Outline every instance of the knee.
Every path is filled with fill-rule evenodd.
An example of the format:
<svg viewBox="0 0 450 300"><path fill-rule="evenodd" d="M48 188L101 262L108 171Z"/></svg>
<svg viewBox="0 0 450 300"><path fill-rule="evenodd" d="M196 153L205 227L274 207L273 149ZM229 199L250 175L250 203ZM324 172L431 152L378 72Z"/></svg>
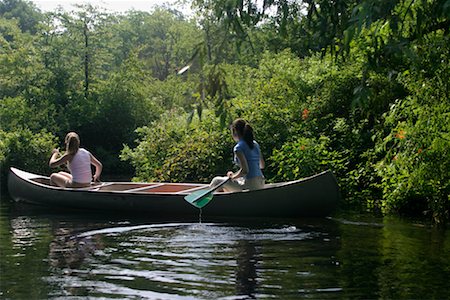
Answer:
<svg viewBox="0 0 450 300"><path fill-rule="evenodd" d="M56 181L58 177L58 174L56 173L52 173L50 176L50 183L52 184L56 184Z"/></svg>
<svg viewBox="0 0 450 300"><path fill-rule="evenodd" d="M50 176L50 184L57 186L64 187L66 186L66 182L65 178L58 173L52 173Z"/></svg>

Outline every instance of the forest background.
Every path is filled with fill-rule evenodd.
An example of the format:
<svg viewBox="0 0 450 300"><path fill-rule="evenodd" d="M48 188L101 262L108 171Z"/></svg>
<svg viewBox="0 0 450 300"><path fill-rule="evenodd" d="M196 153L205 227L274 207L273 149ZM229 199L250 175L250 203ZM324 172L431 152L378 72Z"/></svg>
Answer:
<svg viewBox="0 0 450 300"><path fill-rule="evenodd" d="M90 5L79 6L73 11L42 12L29 0L0 0L0 155L1 181L4 188L9 167L14 166L28 171L49 174L48 161L52 148L63 147L64 134L73 130L80 134L82 144L103 162L105 175L134 174L136 180L206 182L232 168L232 140L227 126L232 119L242 116L252 124L266 160L265 176L269 182L297 179L329 168L336 174L343 198L342 207L426 217L443 224L449 219L450 196L450 104L449 100L450 48L450 0L353 0L347 1L303 0L192 0L193 15L188 17L168 6L156 7L152 12L130 11L118 15Z"/></svg>

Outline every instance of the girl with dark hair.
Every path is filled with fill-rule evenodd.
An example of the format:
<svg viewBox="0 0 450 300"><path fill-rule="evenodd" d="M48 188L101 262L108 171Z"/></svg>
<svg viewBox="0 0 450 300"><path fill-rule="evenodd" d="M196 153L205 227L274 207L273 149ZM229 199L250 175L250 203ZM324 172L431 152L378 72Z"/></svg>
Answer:
<svg viewBox="0 0 450 300"><path fill-rule="evenodd" d="M260 170L264 168L264 161L258 144L254 139L253 130L249 123L244 120L239 118L234 121L231 126L232 136L237 143L233 149L235 163L239 166L239 170L237 172L227 171L227 177L215 177L211 183L211 186L215 186L228 178L232 179L224 185L223 190L229 192L236 191L260 189L264 187L265 181L262 171Z"/></svg>
<svg viewBox="0 0 450 300"><path fill-rule="evenodd" d="M54 185L62 187L85 187L90 186L91 180L98 181L102 170L102 163L94 157L90 152L83 148L80 148L80 140L78 135L74 132L69 132L65 137L66 150L63 155L60 154L59 149L53 149L49 164L50 167L56 167L66 163L71 173L61 172L51 174L50 178L50 182ZM93 177L92 176L91 164L95 166L95 173Z"/></svg>

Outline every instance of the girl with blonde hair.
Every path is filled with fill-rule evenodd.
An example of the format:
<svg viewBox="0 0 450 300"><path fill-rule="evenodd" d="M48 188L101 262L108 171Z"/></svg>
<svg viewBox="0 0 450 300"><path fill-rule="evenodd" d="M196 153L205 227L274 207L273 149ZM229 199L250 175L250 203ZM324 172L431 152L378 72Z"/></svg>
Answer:
<svg viewBox="0 0 450 300"><path fill-rule="evenodd" d="M102 165L100 161L93 156L90 152L83 148L80 148L80 140L78 134L74 132L70 132L65 136L66 152L62 155L59 151L59 149L53 149L49 164L50 167L57 167L66 163L71 173L61 172L51 174L50 179L51 184L62 187L85 187L90 186L92 180L98 182L102 171ZM92 176L91 164L95 166L95 174Z"/></svg>

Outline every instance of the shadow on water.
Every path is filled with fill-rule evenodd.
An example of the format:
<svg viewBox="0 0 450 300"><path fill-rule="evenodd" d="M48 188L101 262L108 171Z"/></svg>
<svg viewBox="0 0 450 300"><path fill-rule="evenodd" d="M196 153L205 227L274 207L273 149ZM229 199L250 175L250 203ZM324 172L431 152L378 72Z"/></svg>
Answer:
<svg viewBox="0 0 450 300"><path fill-rule="evenodd" d="M94 297L107 298L216 299L299 298L304 297L321 299L332 298L449 298L450 266L448 229L439 231L427 225L398 219L359 215L340 215L329 218L293 219L267 219L249 218L243 219L213 218L203 215L201 223L191 218L172 217L156 218L143 215L129 215L58 211L40 207L12 204L2 198L0 220L1 235L0 240L0 297L5 298Z"/></svg>

